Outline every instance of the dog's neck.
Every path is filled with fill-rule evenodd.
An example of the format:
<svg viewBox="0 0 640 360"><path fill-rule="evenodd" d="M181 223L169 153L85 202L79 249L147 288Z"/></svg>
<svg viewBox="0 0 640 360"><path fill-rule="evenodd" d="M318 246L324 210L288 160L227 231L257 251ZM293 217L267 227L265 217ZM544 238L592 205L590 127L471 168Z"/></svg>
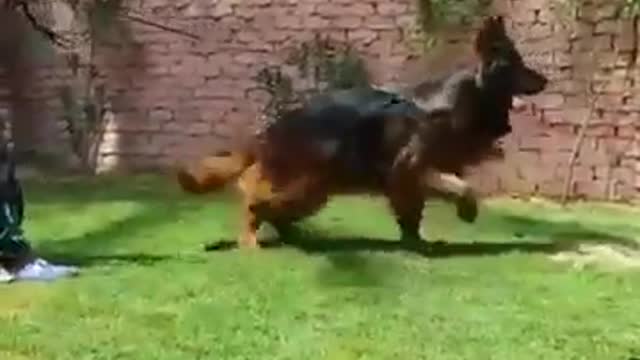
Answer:
<svg viewBox="0 0 640 360"><path fill-rule="evenodd" d="M506 79L500 74L493 73L487 68L486 64L480 63L475 72L475 84L480 93L477 105L479 107L478 112L484 119L479 119L481 123L493 125L486 129L491 132L491 134L497 138L501 137L507 134L511 131L509 114L513 98L509 84L505 84Z"/></svg>

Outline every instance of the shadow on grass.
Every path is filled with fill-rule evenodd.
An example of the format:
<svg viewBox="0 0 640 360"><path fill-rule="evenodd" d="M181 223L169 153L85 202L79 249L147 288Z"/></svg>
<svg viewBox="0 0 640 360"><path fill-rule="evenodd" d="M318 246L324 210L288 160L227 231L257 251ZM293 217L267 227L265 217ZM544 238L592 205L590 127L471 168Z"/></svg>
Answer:
<svg viewBox="0 0 640 360"><path fill-rule="evenodd" d="M49 260L80 266L90 266L105 263L132 263L145 266L152 265L156 263L170 260L189 261L199 261L194 257L186 257L182 255L164 255L146 254L138 252L130 253L121 250L114 254L112 248L127 244L126 241L135 241L135 235L149 229L169 223L173 223L182 216L185 212L197 210L198 206L170 205L156 202L145 205L141 211L133 215L110 224L98 230L90 232L80 236L62 240L40 242L35 249L39 255Z"/></svg>
<svg viewBox="0 0 640 360"><path fill-rule="evenodd" d="M233 199L236 194L230 188L218 193L204 195L195 195L184 193L170 173L164 176L152 175L140 175L127 177L120 175L105 175L81 177L76 176L44 179L30 179L22 182L26 197L29 202L41 204L55 204L84 205L91 202L131 201L146 202L157 202L160 198L169 201L181 201L186 199L204 202L213 200L220 201L227 201Z"/></svg>
<svg viewBox="0 0 640 360"><path fill-rule="evenodd" d="M494 233L495 237L505 239L501 241L467 241L459 242L429 241L410 244L402 241L379 238L361 237L338 237L332 238L298 228L295 232L284 237L279 242L269 241L260 243L263 248L289 246L307 253L325 253L370 251L375 252L408 252L434 258L481 256L494 256L512 252L531 253L552 253L573 248L580 243L603 244L613 244L636 249L640 249L640 243L635 240L614 234L589 229L577 222L555 222L539 219L512 215L496 216L500 225L495 225L495 229L479 229L479 231L487 230ZM221 251L237 248L235 241L224 241L207 245L204 251ZM532 241L521 241L525 237L533 237Z"/></svg>
<svg viewBox="0 0 640 360"><path fill-rule="evenodd" d="M514 238L521 238L526 236L530 236L535 238L546 239L560 247L564 248L573 246L577 243L604 244L611 244L623 246L635 249L640 248L640 242L621 234L626 233L637 233L640 229L633 227L637 224L630 224L625 229L617 225L615 230L595 230L587 228L578 221L565 221L559 222L522 216L510 215L502 215L501 218L508 226Z"/></svg>
<svg viewBox="0 0 640 360"><path fill-rule="evenodd" d="M150 266L157 263L176 259L176 256L160 255L151 255L138 253L118 254L106 254L100 255L82 254L78 252L52 252L47 248L42 249L37 249L39 254L46 259L55 263L60 263L84 267L106 264L130 263L140 266Z"/></svg>
<svg viewBox="0 0 640 360"><path fill-rule="evenodd" d="M430 257L477 256L497 255L516 251L533 253L538 252L552 252L558 247L553 243L515 242L494 243L488 242L454 243L436 242L424 242L412 244L386 239L382 239L358 237L339 237L330 239L316 236L301 238L287 238L279 242L270 241L260 242L261 247L267 249L289 246L310 254L321 253L359 252L363 251L376 252L408 252ZM236 242L225 240L205 246L205 251L225 251L237 248Z"/></svg>
<svg viewBox="0 0 640 360"><path fill-rule="evenodd" d="M572 249L582 243L606 243L635 248L639 247L637 241L615 234L589 229L577 222L554 222L541 219L508 215L493 214L489 222L478 224L478 231L486 241L469 241L465 239L459 242L430 241L413 244L391 239L358 237L330 237L322 234L322 231L311 231L298 227L295 231L284 236L279 242L273 241L261 243L262 247L268 249L286 246L296 249L308 254L319 254L325 256L329 267L319 273L319 279L322 283L333 286L377 287L394 284L394 275L401 271L397 262L378 257L366 256L367 252L393 253L402 252L415 254L427 258L477 257L496 256L512 253L539 254L551 254ZM237 248L236 241L222 241L205 247L205 251L223 251Z"/></svg>

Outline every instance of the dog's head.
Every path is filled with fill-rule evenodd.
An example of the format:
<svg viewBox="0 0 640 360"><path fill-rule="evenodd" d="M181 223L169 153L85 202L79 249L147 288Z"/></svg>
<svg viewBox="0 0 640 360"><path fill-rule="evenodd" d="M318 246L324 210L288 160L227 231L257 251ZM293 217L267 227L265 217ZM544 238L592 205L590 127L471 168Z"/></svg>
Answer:
<svg viewBox="0 0 640 360"><path fill-rule="evenodd" d="M489 81L495 79L500 85L508 87L509 95L534 95L544 90L548 81L546 77L526 65L514 44L507 34L502 16L491 16L485 20L475 40L475 50L481 61L483 81Z"/></svg>

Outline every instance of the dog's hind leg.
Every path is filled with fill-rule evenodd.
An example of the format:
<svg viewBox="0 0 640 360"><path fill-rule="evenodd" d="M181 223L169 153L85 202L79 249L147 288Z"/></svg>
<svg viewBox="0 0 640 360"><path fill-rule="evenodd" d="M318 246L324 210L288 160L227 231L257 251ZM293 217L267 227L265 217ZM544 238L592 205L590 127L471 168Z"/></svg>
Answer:
<svg viewBox="0 0 640 360"><path fill-rule="evenodd" d="M422 185L425 189L435 189L446 197L453 197L456 204L458 217L466 222L474 222L478 214L477 200L472 187L465 181L453 174L440 172L430 169L422 175L420 180Z"/></svg>
<svg viewBox="0 0 640 360"><path fill-rule="evenodd" d="M262 220L254 204L252 204L250 199L248 199L244 206L243 223L243 227L242 232L238 241L240 247L245 248L259 248L259 245L257 237L257 233L260 227Z"/></svg>
<svg viewBox="0 0 640 360"><path fill-rule="evenodd" d="M268 221L274 226L281 238L298 234L295 223L314 214L325 205L328 200L328 192L324 187L320 186L321 182L311 176L305 176L295 180L281 191L276 192L277 196L270 202L270 217Z"/></svg>
<svg viewBox="0 0 640 360"><path fill-rule="evenodd" d="M258 248L259 245L257 237L257 233L262 223L265 219L265 211L268 207L269 202L272 201L275 196L271 182L265 178L260 164L253 164L241 176L238 183L238 187L243 195L244 199L243 208L242 226L243 228L238 241L239 247L254 248Z"/></svg>

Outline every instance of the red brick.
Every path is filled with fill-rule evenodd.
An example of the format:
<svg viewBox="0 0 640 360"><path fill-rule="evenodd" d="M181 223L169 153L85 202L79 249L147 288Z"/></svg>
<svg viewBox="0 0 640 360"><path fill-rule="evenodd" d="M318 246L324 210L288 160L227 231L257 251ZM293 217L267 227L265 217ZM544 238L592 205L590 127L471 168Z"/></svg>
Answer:
<svg viewBox="0 0 640 360"><path fill-rule="evenodd" d="M539 184L539 194L546 197L555 198L559 197L563 194L564 188L564 181L557 179L545 181Z"/></svg>
<svg viewBox="0 0 640 360"><path fill-rule="evenodd" d="M611 3L607 4L601 4L597 9L595 13L594 20L598 21L601 20L607 19L611 19L615 18L617 13L619 9L619 5L614 3Z"/></svg>
<svg viewBox="0 0 640 360"><path fill-rule="evenodd" d="M575 136L562 133L551 132L545 137L541 137L539 143L543 151L565 152L569 152L572 150L575 140Z"/></svg>
<svg viewBox="0 0 640 360"><path fill-rule="evenodd" d="M329 28L330 24L329 20L319 16L309 16L311 17L307 17L304 21L305 27L311 29L322 29Z"/></svg>
<svg viewBox="0 0 640 360"><path fill-rule="evenodd" d="M593 51L601 52L604 51L608 51L613 50L613 39L611 35L599 35L594 37L591 45Z"/></svg>
<svg viewBox="0 0 640 360"><path fill-rule="evenodd" d="M635 137L640 133L634 124L628 124L626 125L620 125L616 126L617 130L617 132L616 136L623 139L631 139Z"/></svg>
<svg viewBox="0 0 640 360"><path fill-rule="evenodd" d="M499 186L504 191L511 194L518 194L527 195L533 193L537 184L533 180L525 178L516 174L515 171L509 171L501 174L499 178Z"/></svg>
<svg viewBox="0 0 640 360"><path fill-rule="evenodd" d="M586 91L588 85L584 81L568 79L569 80L562 80L553 82L549 84L545 91L550 93L556 92L561 93L566 95L577 94Z"/></svg>
<svg viewBox="0 0 640 360"><path fill-rule="evenodd" d="M619 94L617 95L602 94L597 96L595 103L596 108L609 109L613 108L617 108L623 105L621 96Z"/></svg>
<svg viewBox="0 0 640 360"><path fill-rule="evenodd" d="M524 8L532 10L537 10L541 9L546 8L550 5L550 1L548 0L528 0L524 1L520 1L516 3L513 4L518 7L522 6Z"/></svg>
<svg viewBox="0 0 640 360"><path fill-rule="evenodd" d="M287 29L300 30L304 28L302 22L302 18L298 16L292 15L283 16L277 17L275 21L276 28L281 29Z"/></svg>
<svg viewBox="0 0 640 360"><path fill-rule="evenodd" d="M595 124L588 126L586 130L585 129L585 134L588 136L613 136L615 131L615 126L612 124Z"/></svg>
<svg viewBox="0 0 640 360"><path fill-rule="evenodd" d="M290 31L283 31L272 29L274 30L267 31L264 35L265 41L272 43L279 43L284 42L292 36L292 32Z"/></svg>
<svg viewBox="0 0 640 360"><path fill-rule="evenodd" d="M371 16L365 19L364 25L366 28L374 30L385 30L397 28L396 27L393 17Z"/></svg>
<svg viewBox="0 0 640 360"><path fill-rule="evenodd" d="M524 6L512 6L509 11L509 15L512 19L517 20L518 23L533 23L535 20L535 12L531 9Z"/></svg>
<svg viewBox="0 0 640 360"><path fill-rule="evenodd" d="M540 95L536 95L533 100L539 108L544 109L560 109L565 102L564 96L558 93L554 94L550 93Z"/></svg>
<svg viewBox="0 0 640 360"><path fill-rule="evenodd" d="M575 180L575 195L581 198L591 198L601 200L607 199L607 187L605 181L601 181L583 180L585 181Z"/></svg>
<svg viewBox="0 0 640 360"><path fill-rule="evenodd" d="M415 15L412 13L408 13L410 14L405 14L399 15L395 17L395 22L397 26L401 28L406 29L410 27L415 24Z"/></svg>
<svg viewBox="0 0 640 360"><path fill-rule="evenodd" d="M635 174L634 169L626 167L615 167L612 171L612 178L615 179L624 184L633 184L635 181Z"/></svg>
<svg viewBox="0 0 640 360"><path fill-rule="evenodd" d="M547 131L546 127L542 125L540 121L532 116L525 116L519 114L511 116L511 123L514 133L519 134L523 134L523 136L535 136L543 134Z"/></svg>
<svg viewBox="0 0 640 360"><path fill-rule="evenodd" d="M588 96L584 94L578 94L576 95L569 95L565 96L565 107L572 108L582 108L589 107L590 103L590 100Z"/></svg>
<svg viewBox="0 0 640 360"><path fill-rule="evenodd" d="M564 80L572 78L573 74L573 70L570 68L559 68L558 70L547 73L544 75L548 77L549 81L555 81Z"/></svg>
<svg viewBox="0 0 640 360"><path fill-rule="evenodd" d="M595 37L589 32L576 37L572 37L571 44L572 42L572 51L575 53L584 53L593 50L593 44Z"/></svg>
<svg viewBox="0 0 640 360"><path fill-rule="evenodd" d="M350 42L361 43L368 46L371 42L375 41L378 37L378 32L370 30L364 29L356 29L358 30L348 31L347 35Z"/></svg>
<svg viewBox="0 0 640 360"><path fill-rule="evenodd" d="M598 22L595 27L594 35L609 34L617 34L620 30L620 26L618 21L616 20L605 20Z"/></svg>
<svg viewBox="0 0 640 360"><path fill-rule="evenodd" d="M263 36L268 37L269 33L275 31L273 28L276 21L277 15L279 16L288 15L285 13L264 11L263 9L258 9L257 13L252 17L252 21L250 23L253 31L260 32ZM271 30L265 33L264 29L269 29ZM240 30L245 30L247 26L246 25Z"/></svg>
<svg viewBox="0 0 640 360"><path fill-rule="evenodd" d="M518 151L523 152L528 152L532 151L537 152L542 149L542 139L547 136L545 135L541 136L530 136L520 137L518 140Z"/></svg>
<svg viewBox="0 0 640 360"><path fill-rule="evenodd" d="M149 111L149 115L148 116L150 121L154 123L163 123L168 122L173 120L173 113L171 110L167 109L163 109L159 108L161 109L153 109Z"/></svg>
<svg viewBox="0 0 640 360"><path fill-rule="evenodd" d="M252 65L256 63L262 63L261 58L263 58L263 54L258 52L243 52L239 54L238 54L233 57L233 61L237 63L245 66Z"/></svg>
<svg viewBox="0 0 640 360"><path fill-rule="evenodd" d="M261 9L254 7L248 6L248 4L240 4L235 7L234 11L234 15L242 19L249 20L254 19L254 18L261 10Z"/></svg>
<svg viewBox="0 0 640 360"><path fill-rule="evenodd" d="M317 8L317 4L315 4L311 3L311 4L300 3L296 5L296 13L303 16L308 16L317 15L318 13Z"/></svg>
<svg viewBox="0 0 640 360"><path fill-rule="evenodd" d="M195 89L194 98L213 99L220 99L235 98L244 95L244 91L237 88L235 82L217 80L206 85L200 88Z"/></svg>
<svg viewBox="0 0 640 360"><path fill-rule="evenodd" d="M171 73L169 65L150 65L145 68L146 73L150 75L156 75L154 76L161 75L168 75Z"/></svg>
<svg viewBox="0 0 640 360"><path fill-rule="evenodd" d="M190 123L185 126L183 124L183 132L189 135L198 135L209 134L211 131L211 124L204 122L193 122L191 123Z"/></svg>
<svg viewBox="0 0 640 360"><path fill-rule="evenodd" d="M380 2L377 7L377 12L379 15L386 16L391 15L396 16L404 14L408 11L408 6L406 3L388 2Z"/></svg>
<svg viewBox="0 0 640 360"><path fill-rule="evenodd" d="M211 15L215 17L222 17L227 16L233 14L233 9L229 3L227 2L218 2L212 11Z"/></svg>
<svg viewBox="0 0 640 360"><path fill-rule="evenodd" d="M371 4L363 1L359 2L354 0L350 5L346 6L342 9L342 13L347 15L364 16L369 16L375 14L374 8Z"/></svg>
<svg viewBox="0 0 640 360"><path fill-rule="evenodd" d="M322 16L329 17L338 17L346 15L358 15L363 16L359 14L350 13L346 13L347 6L339 5L334 4L327 1L322 4L317 5L316 9L316 13Z"/></svg>
<svg viewBox="0 0 640 360"><path fill-rule="evenodd" d="M622 107L623 110L631 112L635 112L640 111L640 94L632 94L622 93L624 94L620 94L621 100L623 106Z"/></svg>
<svg viewBox="0 0 640 360"><path fill-rule="evenodd" d="M331 26L340 29L358 29L362 27L363 22L363 18L355 16L342 16L331 20Z"/></svg>
<svg viewBox="0 0 640 360"><path fill-rule="evenodd" d="M619 51L631 51L637 46L634 42L640 34L634 34L634 29L632 21L628 20L624 20L621 23L621 30L619 36L615 38L615 48Z"/></svg>
<svg viewBox="0 0 640 360"><path fill-rule="evenodd" d="M238 32L234 35L234 40L240 43L245 44L252 44L260 43L264 41L263 37L263 33L257 30L250 29L246 29Z"/></svg>
<svg viewBox="0 0 640 360"><path fill-rule="evenodd" d="M530 26L527 30L527 39L532 40L545 39L551 36L553 32L550 24L537 23Z"/></svg>
<svg viewBox="0 0 640 360"><path fill-rule="evenodd" d="M621 156L622 157L632 157L635 149L634 146L635 140L632 138L627 138L612 137L604 139L606 149L608 149L609 153Z"/></svg>
<svg viewBox="0 0 640 360"><path fill-rule="evenodd" d="M573 65L573 57L569 53L562 51L554 51L553 54L553 62L556 66L561 67L567 67Z"/></svg>
<svg viewBox="0 0 640 360"><path fill-rule="evenodd" d="M604 94L608 94L620 97L631 87L628 80L613 77L609 77L609 80L594 82L594 86L597 92Z"/></svg>

